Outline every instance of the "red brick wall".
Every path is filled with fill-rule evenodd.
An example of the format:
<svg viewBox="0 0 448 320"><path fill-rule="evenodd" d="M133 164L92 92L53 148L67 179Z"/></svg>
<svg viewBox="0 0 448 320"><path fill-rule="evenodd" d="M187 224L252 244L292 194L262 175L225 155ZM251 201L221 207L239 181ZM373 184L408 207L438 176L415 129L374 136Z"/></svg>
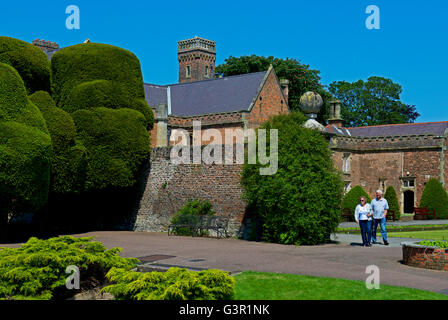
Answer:
<svg viewBox="0 0 448 320"><path fill-rule="evenodd" d="M282 91L276 76L272 70L267 78L264 86L251 111L248 118L249 121L248 126L250 128L255 128L259 127L262 123L266 121L272 116L277 115L283 113L288 113L289 111L287 104L282 94Z"/></svg>
<svg viewBox="0 0 448 320"><path fill-rule="evenodd" d="M444 249L430 248L420 247L409 245L404 245L402 249L403 251L403 263L412 266L422 268L448 271L448 249Z"/></svg>
<svg viewBox="0 0 448 320"><path fill-rule="evenodd" d="M215 54L199 51L191 51L193 52L183 53L179 54L178 58L179 62L179 83L198 81L208 79L213 79L214 77L215 62L216 56ZM187 65L190 65L191 77L189 78L186 77L186 69ZM209 78L205 78L205 66L209 66ZM210 70L210 66L212 66L214 70Z"/></svg>

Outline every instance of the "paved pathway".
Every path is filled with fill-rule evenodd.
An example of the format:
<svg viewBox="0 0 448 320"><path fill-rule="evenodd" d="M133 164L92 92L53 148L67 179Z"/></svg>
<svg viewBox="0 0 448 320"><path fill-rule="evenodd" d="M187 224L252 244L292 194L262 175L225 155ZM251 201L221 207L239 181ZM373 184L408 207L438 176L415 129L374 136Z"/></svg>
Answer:
<svg viewBox="0 0 448 320"><path fill-rule="evenodd" d="M367 265L377 265L381 270L380 283L448 293L448 273L444 271L429 270L411 267L401 264L402 254L402 249L394 245L388 246L379 245L369 248L359 247L360 237L347 235L337 239L342 242L318 246L298 246L284 245L229 239L195 238L189 237L167 236L167 234L157 233L106 231L108 232L93 232L76 236L94 236L109 248L117 246L123 248L122 255L128 257L145 257L155 255L170 255L174 257L157 261L160 265L196 268L216 268L233 272L238 272L247 270L333 277L365 281L368 276L365 272Z"/></svg>

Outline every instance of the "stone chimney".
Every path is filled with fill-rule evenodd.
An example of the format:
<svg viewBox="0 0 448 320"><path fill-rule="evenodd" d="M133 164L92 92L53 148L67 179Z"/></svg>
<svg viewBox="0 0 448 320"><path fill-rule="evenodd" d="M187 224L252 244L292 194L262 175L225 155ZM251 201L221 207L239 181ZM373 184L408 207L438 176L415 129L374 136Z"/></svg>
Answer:
<svg viewBox="0 0 448 320"><path fill-rule="evenodd" d="M342 128L343 124L343 120L341 117L341 101L337 100L333 100L331 101L330 102L330 113L328 121L328 124L336 126L338 128Z"/></svg>
<svg viewBox="0 0 448 320"><path fill-rule="evenodd" d="M44 51L45 52L50 52L59 49L59 45L55 42L47 41L38 39L34 39L32 43L34 46L38 47Z"/></svg>
<svg viewBox="0 0 448 320"><path fill-rule="evenodd" d="M155 120L157 129L156 142L156 146L159 147L164 147L168 146L168 109L166 104L159 104L156 109L156 118Z"/></svg>
<svg viewBox="0 0 448 320"><path fill-rule="evenodd" d="M280 79L280 83L281 87L282 90L286 100L286 104L290 103L289 102L288 100L289 94L289 80L285 79Z"/></svg>

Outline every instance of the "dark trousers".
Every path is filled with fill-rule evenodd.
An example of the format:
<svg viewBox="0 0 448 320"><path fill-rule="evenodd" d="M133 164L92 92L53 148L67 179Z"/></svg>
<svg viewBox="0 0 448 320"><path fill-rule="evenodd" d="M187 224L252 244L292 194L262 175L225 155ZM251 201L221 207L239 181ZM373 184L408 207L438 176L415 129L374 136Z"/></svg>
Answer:
<svg viewBox="0 0 448 320"><path fill-rule="evenodd" d="M366 245L370 243L371 241L371 221L365 220L359 220L359 224L360 226L363 245Z"/></svg>

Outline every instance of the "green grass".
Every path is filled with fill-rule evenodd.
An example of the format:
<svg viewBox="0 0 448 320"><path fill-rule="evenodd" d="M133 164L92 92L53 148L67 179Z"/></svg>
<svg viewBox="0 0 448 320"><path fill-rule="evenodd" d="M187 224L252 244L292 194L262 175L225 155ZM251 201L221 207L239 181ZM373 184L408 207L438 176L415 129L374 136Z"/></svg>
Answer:
<svg viewBox="0 0 448 320"><path fill-rule="evenodd" d="M436 230L432 231L423 231L401 232L392 232L388 233L388 236L393 237L414 238L419 239L440 240L448 240L448 230Z"/></svg>
<svg viewBox="0 0 448 320"><path fill-rule="evenodd" d="M380 285L380 289L367 289L364 281L359 281L340 279L308 276L287 274L265 273L248 271L235 275L236 285L236 291L235 300L448 300L448 295L444 295L432 292L415 289L385 285Z"/></svg>
<svg viewBox="0 0 448 320"><path fill-rule="evenodd" d="M387 230L392 232L405 232L412 231L417 230L415 231L437 230L443 230L448 231L448 227L447 223L442 225L420 225L398 226L387 226ZM357 227L337 228L335 233L347 233L351 234L355 233L356 234L360 232L360 230L359 226Z"/></svg>

